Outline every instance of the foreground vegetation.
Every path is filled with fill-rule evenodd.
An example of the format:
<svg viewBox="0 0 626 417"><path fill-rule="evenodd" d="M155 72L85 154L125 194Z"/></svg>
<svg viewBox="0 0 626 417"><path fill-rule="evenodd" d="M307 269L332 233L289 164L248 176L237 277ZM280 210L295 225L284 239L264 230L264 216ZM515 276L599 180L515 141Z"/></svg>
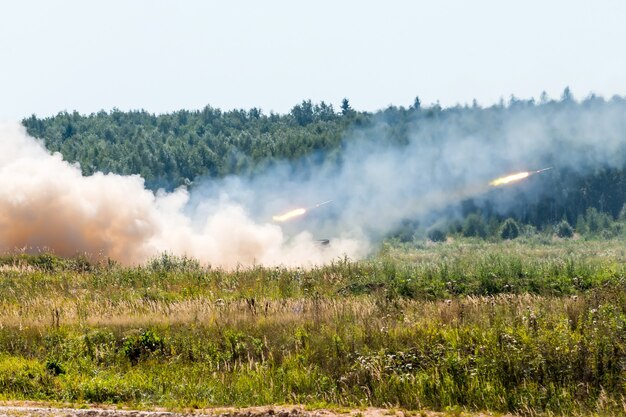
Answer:
<svg viewBox="0 0 626 417"><path fill-rule="evenodd" d="M412 409L457 409L507 411L530 415L537 412L618 414L625 412L626 380L626 249L620 240L609 241L507 242L496 244L468 241L440 244L387 245L375 258L360 262L338 260L334 264L309 270L260 267L229 272L200 266L193 260L163 256L142 267L126 268L109 262L93 263L81 258L62 259L49 255L5 255L0 262L0 398L27 399L70 402L122 403L137 406L198 407L214 405L244 405L290 403L350 406L388 406Z"/></svg>

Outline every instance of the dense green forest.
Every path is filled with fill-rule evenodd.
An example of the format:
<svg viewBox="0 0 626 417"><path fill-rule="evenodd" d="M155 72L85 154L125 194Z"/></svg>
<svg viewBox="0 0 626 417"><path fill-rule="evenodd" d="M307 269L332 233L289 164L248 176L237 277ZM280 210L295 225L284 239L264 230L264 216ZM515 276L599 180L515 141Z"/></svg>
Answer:
<svg viewBox="0 0 626 417"><path fill-rule="evenodd" d="M103 111L88 115L63 112L48 118L29 117L22 121L29 134L42 139L49 150L61 152L66 160L79 162L84 174L98 172L142 175L148 188L170 190L202 178L222 178L231 174L250 177L267 169L279 161L287 161L306 170L315 160L311 155L323 155L326 162L331 154L338 164L351 141L375 131L378 146L402 148L408 144L422 141L429 144L454 145L455 135L481 135L487 144L496 143L509 125L525 120L544 125L554 143L541 161L556 168L542 179L543 187L536 198L517 191L521 187L493 191L517 202L504 210L499 210L490 198L466 199L460 206L461 217L447 221L444 226L434 222L421 228L435 241L448 233L461 233L467 236L489 236L514 237L528 229L524 225L540 230L554 229L560 237L568 237L572 230L592 235L620 235L626 200L626 99L616 96L609 100L593 96L576 102L567 88L559 100L551 100L543 95L540 101L512 99L487 108L476 105L444 108L438 105L421 106L418 97L410 107L391 106L373 113L354 110L346 98L338 110L323 102L316 104L306 99L286 114L264 113L259 109L224 111L208 106L198 111L181 110L170 114L155 115L145 111ZM594 154L582 145L578 148L566 143L568 135L597 144L604 151ZM402 239L410 238L418 223L407 218L398 234ZM596 118L601 126L596 135L592 124ZM592 128L580 130L583 120Z"/></svg>
<svg viewBox="0 0 626 417"><path fill-rule="evenodd" d="M364 124L372 119L373 114L353 112L346 99L340 113L323 102L315 106L310 100L295 106L288 115L265 114L259 109L224 111L207 106L200 111L181 110L170 114L154 115L142 110L126 112L116 110L88 115L63 112L53 117L40 119L34 115L22 121L31 136L43 139L50 150L61 152L67 160L79 162L85 174L91 174L97 171L125 174L138 174L145 178L148 187L155 190L161 188L171 189L189 182L200 176L221 177L231 174L247 174L268 164L272 160L297 159L313 151L337 149L350 126Z"/></svg>

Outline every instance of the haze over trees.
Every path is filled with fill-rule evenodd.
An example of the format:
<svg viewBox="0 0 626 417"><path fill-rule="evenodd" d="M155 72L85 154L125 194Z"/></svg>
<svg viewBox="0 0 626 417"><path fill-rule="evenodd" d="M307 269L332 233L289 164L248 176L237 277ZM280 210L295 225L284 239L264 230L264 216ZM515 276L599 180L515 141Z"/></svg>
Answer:
<svg viewBox="0 0 626 417"><path fill-rule="evenodd" d="M62 153L65 159L79 163L84 174L89 175L97 171L141 175L150 189L164 188L170 190L182 185L187 185L199 178L220 178L230 175L251 176L285 160L304 170L314 168L316 159L305 156L324 155L319 160L340 162L347 145L361 134L374 131L379 145L400 148L412 141L441 142L451 125L464 135L483 135L487 143L497 141L503 125L522 118L545 121L560 120L561 130L554 134L557 143L569 120L590 117L599 112L624 115L622 124L615 128L626 137L626 100L616 96L609 100L594 96L576 102L567 87L559 100L550 100L544 93L538 103L513 97L507 102L482 109L475 101L471 106L459 106L443 109L437 104L425 108L417 97L411 107L391 106L373 113L355 110L346 98L337 111L332 105L305 100L294 106L288 114L266 114L260 109L223 111L209 106L197 111L182 110L169 114L155 115L142 110L124 112L116 109L88 115L63 112L48 118L29 117L22 121L29 134L42 140L50 150ZM471 236L501 236L507 239L516 238L528 224L541 230L558 226L564 231L563 221L581 233L614 235L621 232L618 222L626 204L626 172L624 165L594 161L580 170L567 166L555 166L555 170L542 178L543 188L535 199L518 193L515 187L498 192L509 193L516 204L503 212L488 199L477 201L466 199L461 205L462 220L460 224L452 222L445 231ZM626 149L624 138L616 152ZM506 228L502 233L503 222L509 218Z"/></svg>

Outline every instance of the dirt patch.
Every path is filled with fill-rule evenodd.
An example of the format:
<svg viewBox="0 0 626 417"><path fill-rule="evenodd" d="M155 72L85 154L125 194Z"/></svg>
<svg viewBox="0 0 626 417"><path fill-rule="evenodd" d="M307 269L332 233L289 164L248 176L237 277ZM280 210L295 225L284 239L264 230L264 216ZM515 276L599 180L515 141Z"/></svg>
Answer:
<svg viewBox="0 0 626 417"><path fill-rule="evenodd" d="M308 410L301 406L272 406L239 408L227 407L178 411L174 412L156 408L149 410L131 410L99 405L86 408L74 408L67 406L52 406L47 404L27 402L29 403L5 403L0 406L0 417L191 417L328 417L444 417L448 416L469 417L487 417L495 415L491 413L473 413L455 412L451 413L426 411L412 411L378 408L350 409L326 409ZM501 415L497 414L502 417L516 417L510 414Z"/></svg>

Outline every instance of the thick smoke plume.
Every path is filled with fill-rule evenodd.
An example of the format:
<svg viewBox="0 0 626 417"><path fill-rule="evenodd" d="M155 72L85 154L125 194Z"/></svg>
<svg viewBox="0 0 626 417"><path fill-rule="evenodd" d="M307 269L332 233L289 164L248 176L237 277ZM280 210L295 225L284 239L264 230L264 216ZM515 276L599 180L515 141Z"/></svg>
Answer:
<svg viewBox="0 0 626 417"><path fill-rule="evenodd" d="M145 189L141 177L97 174L85 178L78 167L63 161L59 154L52 155L39 143L27 136L19 124L0 128L0 251L24 248L49 249L63 255L86 253L108 257L130 264L142 262L163 252L190 256L210 264L230 268L240 265L314 265L346 256L358 258L367 254L372 242L386 234L406 218L433 222L433 214L469 197L490 199L497 210L506 211L515 205L520 195L490 192L489 181L505 174L554 166L556 170L527 179L527 186L518 188L528 202L541 195L543 178L569 172L583 175L605 167L623 168L626 161L626 102L619 98L606 102L600 99L577 102L551 102L540 106L524 102L511 103L510 107L437 109L381 112L381 117L368 127L351 131L340 150L313 156L296 164L285 162L251 178L229 177L219 180L197 181L191 190L153 193ZM298 207L315 208L300 218L283 224L272 223L272 216ZM397 116L403 114L405 133L397 135ZM331 245L320 245L315 239L330 238ZM334 202L315 209L317 203L329 200Z"/></svg>
<svg viewBox="0 0 626 417"><path fill-rule="evenodd" d="M23 128L17 124L0 127L0 250L51 250L60 255L72 255L83 253L108 257L127 264L141 263L163 252L194 257L206 263L228 268L257 264L274 265L308 265L324 263L343 255L359 257L366 251L361 244L353 240L339 238L329 247L320 246L306 230L288 239L279 226L266 222L253 222L243 206L224 199L212 207L204 206L196 214L207 214L200 224L182 211L190 197L186 190L180 189L173 193L152 193L144 188L143 179L138 176L105 175L100 173L87 177L82 176L80 168L63 161L60 154L51 155L42 145L26 135Z"/></svg>

